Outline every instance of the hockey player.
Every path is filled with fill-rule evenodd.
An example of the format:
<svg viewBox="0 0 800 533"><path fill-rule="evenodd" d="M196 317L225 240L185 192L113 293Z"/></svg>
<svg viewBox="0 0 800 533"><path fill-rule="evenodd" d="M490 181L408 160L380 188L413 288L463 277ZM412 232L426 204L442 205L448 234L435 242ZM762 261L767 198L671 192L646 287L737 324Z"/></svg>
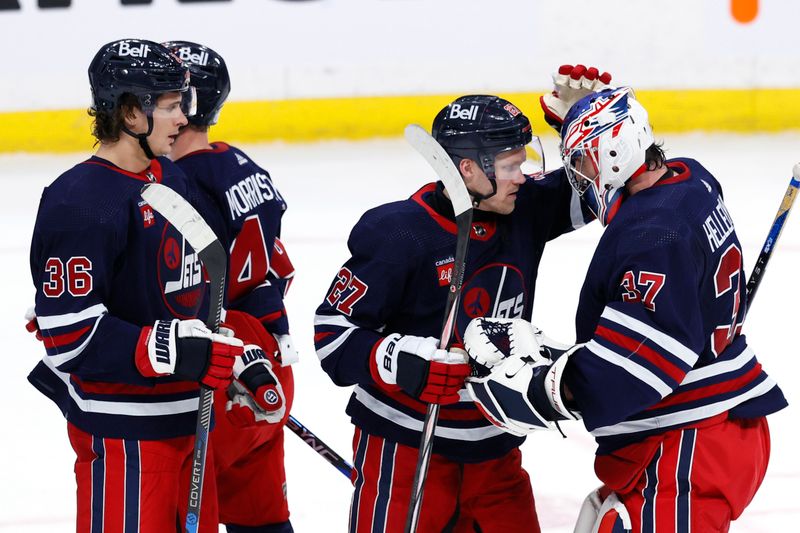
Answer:
<svg viewBox="0 0 800 533"><path fill-rule="evenodd" d="M230 381L235 357L242 354L242 341L211 332L197 317L207 291L199 260L181 234L141 199L140 190L148 182L162 183L204 207L181 171L166 158L194 103L188 69L163 46L150 41L127 39L103 45L89 66L94 136L100 145L95 155L62 174L42 193L30 254L38 326L47 354L29 375L30 382L59 406L68 421L68 436L77 456L75 467L77 486L77 531L174 531L177 523L184 523L190 478L200 382L212 388L225 388ZM218 526L214 476L205 476L200 531L216 531Z"/></svg>
<svg viewBox="0 0 800 533"><path fill-rule="evenodd" d="M524 434L558 420L581 418L598 443L595 471L605 487L587 499L577 530L581 532L725 531L747 506L764 478L769 456L769 432L765 416L788 405L779 387L762 369L741 331L747 305L741 247L718 182L697 160L682 158L666 160L660 146L655 143L646 112L626 87L585 97L569 110L561 131L563 159L570 181L606 227L586 276L576 316L577 344L553 360L543 357L530 323L479 320L472 324L465 343L474 361L492 368L491 374L469 384L470 393L491 421L514 434ZM495 350L513 337L511 353Z"/></svg>
<svg viewBox="0 0 800 533"><path fill-rule="evenodd" d="M462 389L470 368L459 348L436 349L454 260L456 233L452 205L441 182L427 184L407 199L383 205L366 212L353 229L348 242L351 256L336 276L315 318L316 348L323 368L338 386L356 386L346 410L356 427L354 439L355 489L350 512L350 532L397 532L405 525L424 416L429 403L442 404L419 520L419 531L540 531L529 477L522 467L519 446L524 439L501 431L486 421ZM525 176L526 157L542 153L527 118L514 104L495 96L461 96L438 113L431 132L457 165L476 207L454 340L459 344L469 319L480 316L531 317L537 269L546 242L585 223L588 218L562 170L547 175Z"/></svg>
<svg viewBox="0 0 800 533"><path fill-rule="evenodd" d="M218 389L215 398L217 424L211 436L217 475L220 522L226 524L228 532L288 533L292 531L287 502L284 464L283 431L293 399L293 379L290 364L295 359L283 299L294 272L285 250L278 238L286 204L267 172L242 151L223 142L209 143L208 128L217 123L220 111L230 91L230 79L224 59L212 49L192 42L176 41L164 44L190 67L191 84L197 91L197 111L182 128L170 155L192 182L197 183L219 209L222 219L220 236L230 251L228 270L228 308L224 323L246 342L244 363L234 366L235 381L228 390Z"/></svg>

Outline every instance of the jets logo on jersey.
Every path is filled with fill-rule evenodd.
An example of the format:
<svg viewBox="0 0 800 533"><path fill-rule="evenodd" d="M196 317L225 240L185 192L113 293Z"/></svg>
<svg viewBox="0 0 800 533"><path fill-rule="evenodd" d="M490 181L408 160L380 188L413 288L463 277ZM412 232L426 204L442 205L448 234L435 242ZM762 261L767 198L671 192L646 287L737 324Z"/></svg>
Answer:
<svg viewBox="0 0 800 533"><path fill-rule="evenodd" d="M158 267L157 272L159 285L162 291L162 297L166 305L175 316L181 318L190 318L195 317L203 298L204 280L202 266L196 253L177 230L170 225L166 225L164 229L158 255Z"/></svg>
<svg viewBox="0 0 800 533"><path fill-rule="evenodd" d="M463 287L457 323L456 333L458 340L462 340L461 334L472 319L479 317L489 317L518 318L523 316L527 300L527 292L524 278L520 270L513 266L503 263L493 263L483 267L473 274Z"/></svg>
<svg viewBox="0 0 800 533"><path fill-rule="evenodd" d="M485 317L489 311L489 307L491 303L489 293L483 287L474 287L465 293L463 301L463 307L466 314L471 318Z"/></svg>

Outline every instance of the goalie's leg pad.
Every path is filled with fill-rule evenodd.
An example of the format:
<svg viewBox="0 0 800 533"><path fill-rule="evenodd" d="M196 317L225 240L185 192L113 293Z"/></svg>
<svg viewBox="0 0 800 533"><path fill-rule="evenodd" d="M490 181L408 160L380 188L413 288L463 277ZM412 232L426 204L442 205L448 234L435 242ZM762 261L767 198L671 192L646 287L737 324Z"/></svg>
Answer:
<svg viewBox="0 0 800 533"><path fill-rule="evenodd" d="M632 533L633 524L627 509L614 491L609 493L605 487L601 487L588 495L584 501L573 533Z"/></svg>

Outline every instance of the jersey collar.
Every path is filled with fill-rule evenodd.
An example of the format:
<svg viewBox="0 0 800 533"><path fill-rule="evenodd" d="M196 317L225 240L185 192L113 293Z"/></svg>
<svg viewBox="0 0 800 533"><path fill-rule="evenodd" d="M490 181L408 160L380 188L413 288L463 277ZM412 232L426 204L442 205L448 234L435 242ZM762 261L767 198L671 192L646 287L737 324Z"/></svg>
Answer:
<svg viewBox="0 0 800 533"><path fill-rule="evenodd" d="M411 200L420 205L441 228L453 235L457 234L457 227L454 221L452 206L443 195L443 185L439 182L426 184L412 196ZM472 211L478 215L478 220L473 220L470 240L485 241L490 240L496 232L497 228L496 217L486 213L490 216L482 216L480 211Z"/></svg>
<svg viewBox="0 0 800 533"><path fill-rule="evenodd" d="M132 178L148 183L152 182L161 183L163 176L162 167L158 158L152 159L149 166L140 173L134 173L123 169L115 165L111 162L102 158L93 155L90 159L84 162L86 164L98 165Z"/></svg>

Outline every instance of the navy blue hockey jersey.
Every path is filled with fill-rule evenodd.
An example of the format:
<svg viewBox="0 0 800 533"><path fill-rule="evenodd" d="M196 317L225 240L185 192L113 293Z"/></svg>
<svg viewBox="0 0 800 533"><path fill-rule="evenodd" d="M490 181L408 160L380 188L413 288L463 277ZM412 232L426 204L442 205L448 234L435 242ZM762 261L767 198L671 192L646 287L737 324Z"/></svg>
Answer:
<svg viewBox="0 0 800 533"><path fill-rule="evenodd" d="M195 318L206 301L207 286L199 259L182 235L140 197L140 190L149 180L165 184L190 200L204 213L198 198L179 169L165 157L153 160L147 170L137 175L123 170L104 160L95 156L65 172L42 192L30 253L31 276L36 289L35 308L47 354L28 377L32 384L57 403L69 421L81 429L98 436L114 438L155 439L194 434L198 401L198 384L170 378L146 378L140 375L133 360L141 328L153 324L156 319Z"/></svg>
<svg viewBox="0 0 800 533"><path fill-rule="evenodd" d="M742 249L716 179L695 160L677 159L667 162L673 174L625 200L599 242L582 289L576 321L578 343L588 343L571 357L564 377L580 408L585 424L599 443L598 453L604 453L661 432L727 412L732 417L753 417L775 412L787 404L777 384L764 372L740 331L746 312L746 280L742 262Z"/></svg>
<svg viewBox="0 0 800 533"><path fill-rule="evenodd" d="M220 237L229 250L227 301L229 308L243 311L258 318L270 332L279 335L289 333L289 328L283 298L289 280L281 278L271 267L274 253L284 253L283 249L276 249L275 239L280 236L281 218L288 206L274 185L267 171L255 164L248 156L238 149L221 142L214 142L211 149L193 152L177 160L176 164L209 195L222 215Z"/></svg>
<svg viewBox="0 0 800 533"><path fill-rule="evenodd" d="M389 391L374 382L368 367L372 352L385 335L396 333L436 337L440 336L456 245L456 227L450 202L443 196L441 183L425 185L409 199L379 206L365 213L351 232L348 245L352 256L338 272L315 318L315 345L323 368L338 386L356 385L347 410L354 424L366 432L417 448L427 405L402 392ZM514 213L503 216L479 211L475 212L454 341L461 342L464 329L472 318L483 316L531 318L537 270L546 241L582 225L587 221L577 196L571 190L561 170L536 181L529 179L519 188ZM477 462L499 457L524 441L489 424L463 389L460 402L441 407L433 451L460 462Z"/></svg>

